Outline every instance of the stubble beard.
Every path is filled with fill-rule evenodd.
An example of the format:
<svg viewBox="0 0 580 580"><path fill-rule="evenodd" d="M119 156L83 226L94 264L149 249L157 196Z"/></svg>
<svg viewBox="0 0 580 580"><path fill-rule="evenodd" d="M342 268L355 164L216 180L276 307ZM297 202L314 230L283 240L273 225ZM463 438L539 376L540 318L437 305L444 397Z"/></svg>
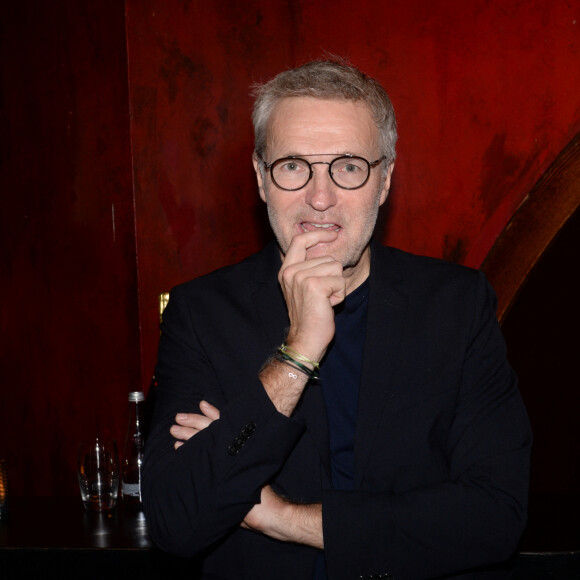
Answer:
<svg viewBox="0 0 580 580"><path fill-rule="evenodd" d="M375 228L380 207L380 198L382 188L375 195L371 206L367 208L362 208L361 212L365 214L363 221L363 227L359 239L346 248L346 252L344 256L332 256L336 259L341 262L344 270L354 268L358 265L363 254L369 243ZM278 214L270 203L266 203L270 226L277 240L280 249L285 256L293 237L288 240L284 240L284 230L280 222ZM291 219L289 222L293 224L308 220L299 214ZM268 189L264 188L266 200L270 198Z"/></svg>

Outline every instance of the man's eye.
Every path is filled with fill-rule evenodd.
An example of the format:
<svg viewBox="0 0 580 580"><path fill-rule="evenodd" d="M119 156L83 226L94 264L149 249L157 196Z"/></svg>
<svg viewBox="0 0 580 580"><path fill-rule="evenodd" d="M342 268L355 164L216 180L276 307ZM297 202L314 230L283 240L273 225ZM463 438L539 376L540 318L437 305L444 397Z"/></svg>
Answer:
<svg viewBox="0 0 580 580"><path fill-rule="evenodd" d="M280 169L281 171L290 173L291 172L296 172L304 170L304 169L303 165L295 161L289 161L280 165Z"/></svg>
<svg viewBox="0 0 580 580"><path fill-rule="evenodd" d="M348 162L341 164L337 164L335 170L344 173L357 173L362 171L365 169L356 163Z"/></svg>

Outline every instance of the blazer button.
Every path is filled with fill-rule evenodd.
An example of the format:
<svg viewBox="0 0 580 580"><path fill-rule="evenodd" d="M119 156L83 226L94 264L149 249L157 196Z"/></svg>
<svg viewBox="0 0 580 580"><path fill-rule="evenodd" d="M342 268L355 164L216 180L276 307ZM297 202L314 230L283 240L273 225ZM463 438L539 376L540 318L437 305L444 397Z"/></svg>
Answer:
<svg viewBox="0 0 580 580"><path fill-rule="evenodd" d="M255 423L251 422L244 427L241 434L246 440L253 434L256 428L256 427Z"/></svg>
<svg viewBox="0 0 580 580"><path fill-rule="evenodd" d="M256 429L256 425L253 421L245 426L240 433L228 447L227 451L230 456L236 455L245 444Z"/></svg>

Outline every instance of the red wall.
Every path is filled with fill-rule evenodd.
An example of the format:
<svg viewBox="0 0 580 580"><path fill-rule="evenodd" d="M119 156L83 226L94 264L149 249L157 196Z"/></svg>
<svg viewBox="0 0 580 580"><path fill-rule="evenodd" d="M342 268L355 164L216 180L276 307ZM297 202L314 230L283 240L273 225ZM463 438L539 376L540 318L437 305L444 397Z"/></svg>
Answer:
<svg viewBox="0 0 580 580"><path fill-rule="evenodd" d="M77 495L76 450L81 435L108 431L117 437L124 428L127 392L140 383L139 324L129 130L126 52L123 4L115 0L88 2L54 0L3 3L2 11L1 40L0 159L1 222L0 345L0 457L7 458L10 490L14 495Z"/></svg>
<svg viewBox="0 0 580 580"><path fill-rule="evenodd" d="M446 258L478 267L504 226L546 167L580 128L580 1L564 2L413 1L389 2L338 0L334 2L249 0L242 2L140 0L128 3L127 21L134 153L144 375L153 371L157 334L156 295L177 283L239 259L261 246L267 226L254 181L250 159L252 144L250 84L326 52L343 55L383 82L392 97L398 116L400 141L388 217L382 236L384 241L411 251Z"/></svg>
<svg viewBox="0 0 580 580"><path fill-rule="evenodd" d="M242 2L154 0L103 1L27 0L4 7L1 40L0 165L2 238L0 456L8 457L14 494L77 494L74 451L81 433L105 427L118 434L124 426L126 392L146 385L153 371L158 335L157 295L173 285L239 259L260 247L269 232L253 179L250 85L327 51L345 56L386 85L397 111L401 136L388 216L381 236L385 242L410 250L478 266L525 195L580 126L580 0L565 2L416 1L411 2L246 0Z"/></svg>

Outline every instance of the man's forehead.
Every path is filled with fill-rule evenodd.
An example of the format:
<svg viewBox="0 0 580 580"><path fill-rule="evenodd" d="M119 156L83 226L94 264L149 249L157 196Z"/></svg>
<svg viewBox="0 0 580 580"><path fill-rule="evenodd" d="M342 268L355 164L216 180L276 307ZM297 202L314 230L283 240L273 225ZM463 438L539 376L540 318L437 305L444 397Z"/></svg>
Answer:
<svg viewBox="0 0 580 580"><path fill-rule="evenodd" d="M311 113L315 114L332 108L333 115L350 116L354 115L363 119L372 116L370 108L366 102L362 100L353 100L341 98L328 98L305 96L297 96L295 97L286 97L278 99L273 106L270 118L270 124L281 116L288 112L291 114L304 113L306 114Z"/></svg>
<svg viewBox="0 0 580 580"><path fill-rule="evenodd" d="M288 97L278 101L272 111L267 128L267 147L284 148L291 147L315 147L318 141L322 146L331 147L328 152L346 153L345 146L356 147L360 153L361 147L374 149L378 142L378 129L372 119L371 111L365 102L341 99L325 99L309 97ZM285 154L307 154L306 150L286 151Z"/></svg>

